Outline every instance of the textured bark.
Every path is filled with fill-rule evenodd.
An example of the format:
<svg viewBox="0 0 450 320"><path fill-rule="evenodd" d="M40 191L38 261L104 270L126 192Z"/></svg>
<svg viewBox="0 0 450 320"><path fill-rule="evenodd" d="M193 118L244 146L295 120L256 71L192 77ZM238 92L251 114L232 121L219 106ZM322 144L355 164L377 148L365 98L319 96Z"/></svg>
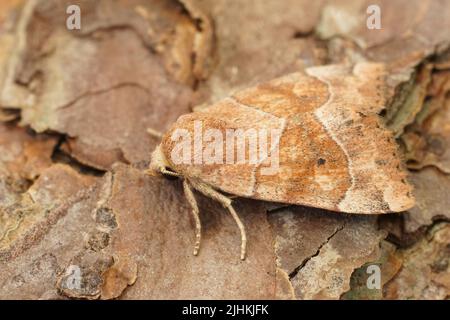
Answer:
<svg viewBox="0 0 450 320"><path fill-rule="evenodd" d="M450 128L450 36L449 1L380 1L382 30L369 30L366 26L366 7L374 1L238 0L0 0L0 299L9 299L344 299L449 299L449 244ZM159 140L147 133L147 128L164 132L183 114L202 109L236 92L293 72L305 73L308 68L332 63L337 65L371 62L385 63L386 82L384 88L369 84L361 93L371 96L382 89L384 102L372 106L395 136L416 197L416 206L407 212L377 216L350 215L308 207L237 198L232 201L248 232L247 260L239 261L240 235L231 215L217 203L196 193L204 232L198 257L192 255L195 238L195 224L180 181L144 174ZM66 27L66 8L70 3L81 6L82 29L69 31ZM367 289L367 266L379 265L382 276L381 289ZM365 148L365 143L355 143L356 148Z"/></svg>

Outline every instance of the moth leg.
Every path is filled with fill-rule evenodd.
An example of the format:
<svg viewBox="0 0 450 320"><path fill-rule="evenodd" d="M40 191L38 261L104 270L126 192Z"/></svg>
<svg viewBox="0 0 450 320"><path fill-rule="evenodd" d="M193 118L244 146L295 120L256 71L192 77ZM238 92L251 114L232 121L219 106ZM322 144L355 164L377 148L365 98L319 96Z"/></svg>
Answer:
<svg viewBox="0 0 450 320"><path fill-rule="evenodd" d="M206 184L196 182L194 183L191 182L193 187L200 192L206 196L209 197L218 202L230 212L235 221L239 228L241 235L241 259L244 260L246 256L246 250L247 238L244 224L243 224L238 215L234 209L232 205L232 200L228 197L222 194Z"/></svg>
<svg viewBox="0 0 450 320"><path fill-rule="evenodd" d="M199 211L197 203L191 187L189 183L185 178L183 182L184 193L186 198L190 204L195 221L196 233L196 239L194 249L194 255L196 256L198 253L200 247L201 239L201 223L199 215Z"/></svg>

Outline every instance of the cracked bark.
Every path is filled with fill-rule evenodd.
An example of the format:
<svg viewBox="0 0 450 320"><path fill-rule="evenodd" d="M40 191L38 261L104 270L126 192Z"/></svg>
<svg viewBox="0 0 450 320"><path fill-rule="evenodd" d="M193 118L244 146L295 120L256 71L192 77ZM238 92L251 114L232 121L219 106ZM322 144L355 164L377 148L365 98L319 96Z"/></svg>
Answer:
<svg viewBox="0 0 450 320"><path fill-rule="evenodd" d="M317 257L320 253L320 252L324 245L326 245L338 232L343 230L345 226L345 224L341 227L337 228L323 243L319 245L316 252L312 255L303 260L299 266L294 269L294 271L289 274L289 279L291 280L296 277L299 272L312 258Z"/></svg>
<svg viewBox="0 0 450 320"><path fill-rule="evenodd" d="M449 65L447 2L383 1L383 33L367 32L362 8L371 1L232 1L228 0L202 1L82 1L83 28L72 33L65 30L65 6L72 1L26 0L0 3L0 121L0 157L0 298L173 299L217 298L236 299L373 299L448 299L448 187L448 120ZM382 217L352 216L309 208L234 199L249 232L249 258L244 262L238 261L239 236L230 217L215 203L199 197L205 233L199 258L190 255L194 239L193 222L178 182L143 175L156 141L146 133L147 126L162 132L181 115L241 88L293 71L327 63L350 63L363 60L382 61L388 65L391 100L382 114L398 133L419 204L407 213ZM381 290L367 291L367 265L378 263L384 276ZM74 288L69 285L74 265L82 271L81 287ZM348 18L343 20L332 13L338 11Z"/></svg>

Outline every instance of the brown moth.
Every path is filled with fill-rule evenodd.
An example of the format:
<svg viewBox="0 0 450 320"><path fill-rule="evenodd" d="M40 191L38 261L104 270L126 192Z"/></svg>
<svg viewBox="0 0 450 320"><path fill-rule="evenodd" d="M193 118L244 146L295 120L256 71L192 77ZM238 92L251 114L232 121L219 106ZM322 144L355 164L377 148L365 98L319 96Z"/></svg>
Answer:
<svg viewBox="0 0 450 320"><path fill-rule="evenodd" d="M192 189L197 191L221 203L233 216L241 231L241 259L246 257L246 236L245 229L226 194L275 202L310 206L339 212L363 214L377 214L407 210L414 205L411 186L407 182L393 134L387 130L378 114L385 106L385 72L383 64L360 63L353 66L335 65L308 68L304 71L290 74L239 92L209 107L180 117L167 133L163 135L160 144L153 153L149 171L183 178L184 192L191 206L196 223L196 240L194 255L198 253L201 236L201 226L198 207Z"/></svg>

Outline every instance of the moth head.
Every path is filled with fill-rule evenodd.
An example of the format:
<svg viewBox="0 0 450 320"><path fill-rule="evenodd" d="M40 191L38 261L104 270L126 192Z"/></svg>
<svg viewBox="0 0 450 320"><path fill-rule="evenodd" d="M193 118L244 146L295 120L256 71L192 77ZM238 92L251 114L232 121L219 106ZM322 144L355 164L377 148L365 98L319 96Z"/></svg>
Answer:
<svg viewBox="0 0 450 320"><path fill-rule="evenodd" d="M163 173L166 168L169 168L169 164L162 150L161 145L158 145L151 155L151 160L147 174L154 176L158 175Z"/></svg>
<svg viewBox="0 0 450 320"><path fill-rule="evenodd" d="M160 175L164 175L174 177L180 177L181 175L176 172L171 168L169 163L166 158L163 151L162 150L161 145L157 145L159 146L153 151L151 158L151 162L149 166L149 169L145 172L149 175L153 176Z"/></svg>

